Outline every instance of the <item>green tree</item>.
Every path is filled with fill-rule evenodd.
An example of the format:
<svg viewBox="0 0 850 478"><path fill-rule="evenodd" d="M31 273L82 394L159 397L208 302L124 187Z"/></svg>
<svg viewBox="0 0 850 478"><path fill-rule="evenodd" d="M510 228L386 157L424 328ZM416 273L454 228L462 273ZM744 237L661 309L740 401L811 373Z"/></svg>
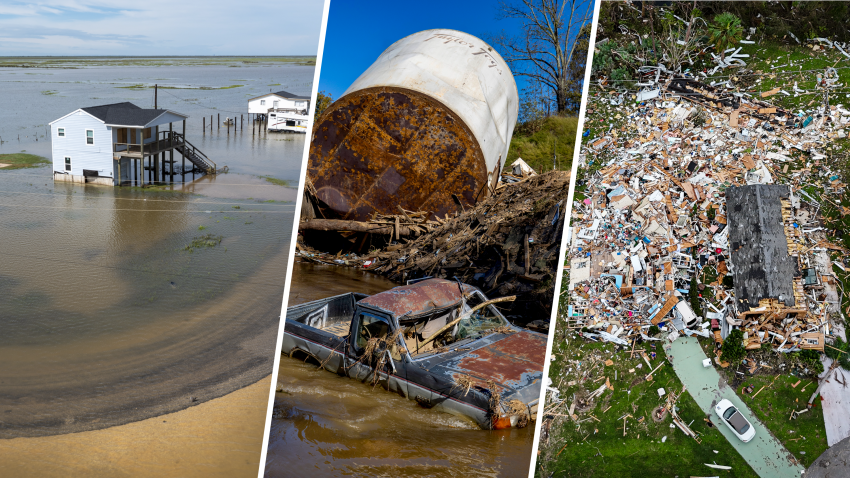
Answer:
<svg viewBox="0 0 850 478"><path fill-rule="evenodd" d="M818 375L824 371L824 367L820 359L820 353L817 351L808 349L802 351L799 356L802 362L806 367L811 375Z"/></svg>
<svg viewBox="0 0 850 478"><path fill-rule="evenodd" d="M725 12L716 16L708 28L709 40L720 53L721 60L725 60L725 50L738 42L742 39L743 29L739 18L733 14Z"/></svg>
<svg viewBox="0 0 850 478"><path fill-rule="evenodd" d="M698 289L698 282L695 274L691 281L689 292L689 296L692 309L697 316L702 317L703 314L700 301Z"/></svg>
<svg viewBox="0 0 850 478"><path fill-rule="evenodd" d="M316 107L314 113L314 125L318 125L318 120L322 114L334 101L332 96L323 91L317 93Z"/></svg>
<svg viewBox="0 0 850 478"><path fill-rule="evenodd" d="M740 362L746 355L746 350L743 344L743 333L739 328L731 331L722 344L721 349L721 359L730 363L733 364Z"/></svg>
<svg viewBox="0 0 850 478"><path fill-rule="evenodd" d="M824 353L830 358L838 361L840 366L846 370L850 371L850 348L850 344L849 344L840 338L837 338L832 346L834 348L826 347Z"/></svg>

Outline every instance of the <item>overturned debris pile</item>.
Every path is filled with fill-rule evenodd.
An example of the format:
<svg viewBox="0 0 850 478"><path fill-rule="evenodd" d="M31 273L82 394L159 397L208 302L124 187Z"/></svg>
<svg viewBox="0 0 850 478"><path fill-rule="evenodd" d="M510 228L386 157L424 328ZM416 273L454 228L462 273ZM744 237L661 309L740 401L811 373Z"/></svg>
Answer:
<svg viewBox="0 0 850 478"><path fill-rule="evenodd" d="M486 294L500 296L518 294L518 298L507 315L522 316L525 323L537 319L548 323L548 307L552 303L554 283L553 278L557 265L565 215L564 211L568 191L569 173L556 171L537 176L499 188L495 195L427 233L402 245L394 245L374 255L376 271L396 281L403 281L426 276L457 277L482 289Z"/></svg>
<svg viewBox="0 0 850 478"><path fill-rule="evenodd" d="M474 207L452 216L418 226L427 230L410 239L399 236L399 242L361 254L321 254L299 244L299 255L307 260L364 267L399 283L423 277L459 278L463 282L477 286L489 296L518 295L517 299L504 314L520 325L538 321L547 324L553 297L554 281L565 218L565 210L570 174L566 172L555 171L527 178L522 181L501 186L489 197Z"/></svg>
<svg viewBox="0 0 850 478"><path fill-rule="evenodd" d="M622 98L603 93L594 101L615 106L609 113L611 126L603 136L587 140L581 159L593 167L583 199L575 202L572 222L574 234L569 254L572 302L568 310L567 325L584 328L588 336L627 345L660 327L672 341L681 334L712 338L719 346L732 329L742 329L745 349L771 348L779 353L809 349L824 350L825 340L832 335L842 336L838 277L833 272L830 251L847 252L842 246L831 243L824 225L823 209L832 208L843 217L848 211L839 205L845 186L828 158L830 138L844 138L850 114L842 105L820 105L808 111L793 114L745 94L721 97L709 86L690 80L669 79L658 97L631 107L623 104Z"/></svg>

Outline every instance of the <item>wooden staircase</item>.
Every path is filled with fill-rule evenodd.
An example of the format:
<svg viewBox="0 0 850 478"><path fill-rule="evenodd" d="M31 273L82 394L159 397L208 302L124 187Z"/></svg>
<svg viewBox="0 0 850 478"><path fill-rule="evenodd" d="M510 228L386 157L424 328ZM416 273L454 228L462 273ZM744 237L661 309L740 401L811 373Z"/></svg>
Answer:
<svg viewBox="0 0 850 478"><path fill-rule="evenodd" d="M211 160L202 152L196 147L186 140L182 134L176 132L172 132L176 141L173 147L195 166L207 174L216 174L217 170L216 164Z"/></svg>

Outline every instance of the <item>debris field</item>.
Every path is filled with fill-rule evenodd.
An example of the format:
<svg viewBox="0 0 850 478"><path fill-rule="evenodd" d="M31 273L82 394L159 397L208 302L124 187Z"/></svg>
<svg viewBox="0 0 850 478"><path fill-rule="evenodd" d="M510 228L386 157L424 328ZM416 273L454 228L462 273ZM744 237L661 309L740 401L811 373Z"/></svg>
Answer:
<svg viewBox="0 0 850 478"><path fill-rule="evenodd" d="M830 252L844 254L848 251L833 241L823 223L822 207L837 208L842 216L850 212L839 204L846 185L828 163L830 139L846 137L850 112L840 104L820 104L808 111L790 112L766 102L775 90L756 95L737 93L686 78L670 77L646 100L631 107L618 92L603 92L592 102L610 105L611 126L604 135L584 141L580 162L590 166L586 192L574 202L569 266L571 298L566 325L582 328L584 337L628 346L661 331L671 341L682 335L697 335L716 342L716 354L732 329L742 329L746 350L769 347L778 353L809 349L822 351L841 316L839 287L832 264L844 270L844 263L832 260Z"/></svg>

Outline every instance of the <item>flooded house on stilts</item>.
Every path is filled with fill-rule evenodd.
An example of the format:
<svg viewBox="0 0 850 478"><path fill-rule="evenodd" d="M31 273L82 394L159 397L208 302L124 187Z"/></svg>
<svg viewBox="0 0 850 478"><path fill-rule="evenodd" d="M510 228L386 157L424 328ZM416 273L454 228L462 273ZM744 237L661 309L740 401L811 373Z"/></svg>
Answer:
<svg viewBox="0 0 850 478"><path fill-rule="evenodd" d="M136 185L173 182L176 174L185 183L186 174L215 174L217 165L186 139L185 127L188 116L165 109L143 109L130 102L124 102L78 109L50 123L52 144L53 180L116 186L123 185ZM175 122L181 128L179 132L175 130ZM179 153L179 158L175 159L175 152Z"/></svg>
<svg viewBox="0 0 850 478"><path fill-rule="evenodd" d="M311 96L295 95L285 91L278 91L265 94L248 100L248 111L249 115L253 114L258 120L265 120L267 131L297 132L306 133L311 127L311 119L308 114Z"/></svg>

